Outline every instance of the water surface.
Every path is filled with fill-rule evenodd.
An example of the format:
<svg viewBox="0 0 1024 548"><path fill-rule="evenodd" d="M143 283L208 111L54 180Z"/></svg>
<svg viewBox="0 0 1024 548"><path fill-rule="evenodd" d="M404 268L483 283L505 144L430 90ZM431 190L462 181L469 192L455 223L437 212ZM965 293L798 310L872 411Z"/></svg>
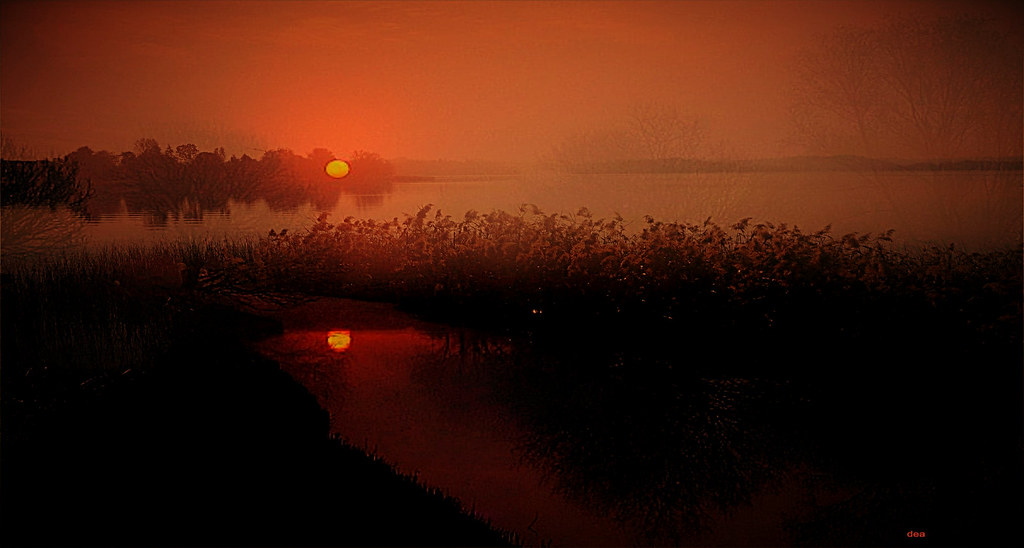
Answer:
<svg viewBox="0 0 1024 548"><path fill-rule="evenodd" d="M840 487L815 476L815 471L789 461L765 433L767 423L778 419L777 403L757 381L739 378L697 379L687 384L630 381L611 393L596 387L584 375L569 379L569 386L545 380L539 387L522 380L514 358L522 349L520 341L424 322L394 310L390 305L335 299L326 299L276 313L286 329L282 335L258 343L261 351L303 384L330 413L331 431L395 464L400 471L415 475L426 485L443 489L497 526L517 532L527 545L583 546L682 545L775 545L788 543L787 520L811 512L810 499L844 495Z"/></svg>
<svg viewBox="0 0 1024 548"><path fill-rule="evenodd" d="M524 433L497 403L480 372L445 369L438 358L458 353L446 328L414 320L384 305L338 300L325 300L280 314L286 328L284 335L262 342L259 348L315 394L321 406L330 412L332 432L385 458L402 472L416 475L423 484L441 489L459 498L468 509L475 511L499 527L516 531L529 546L549 541L557 545L624 546L633 544L626 528L554 492L540 469L524 464L516 443ZM351 343L343 352L329 343L330 332L349 331Z"/></svg>
<svg viewBox="0 0 1024 548"><path fill-rule="evenodd" d="M744 218L798 226L805 231L815 231L830 225L834 234L880 232L894 228L896 241L909 247L955 244L974 250L1011 247L1020 243L1024 206L1024 182L1020 171L865 172L836 172L794 173L623 174L561 175L548 172L531 173L503 179L395 183L390 192L367 195L342 195L330 213L334 221L349 216L380 219L402 218L429 204L458 220L470 209L485 213L497 208L515 213L523 203L535 204L546 213L574 214L585 206L597 217L620 215L635 230L642 228L647 214L659 220L699 223L708 218L726 227ZM216 238L264 234L270 229L300 229L311 225L321 211L310 205L284 211L270 209L265 202L231 203L224 212L204 212L199 216L172 215L158 221L128 211L106 216L85 226L84 231L91 242L209 236Z"/></svg>

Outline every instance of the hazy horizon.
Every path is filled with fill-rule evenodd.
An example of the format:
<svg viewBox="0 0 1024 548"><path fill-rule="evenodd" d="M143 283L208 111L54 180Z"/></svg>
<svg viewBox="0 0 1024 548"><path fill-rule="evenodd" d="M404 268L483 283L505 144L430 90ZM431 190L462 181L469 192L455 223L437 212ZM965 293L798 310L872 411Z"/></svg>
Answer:
<svg viewBox="0 0 1024 548"><path fill-rule="evenodd" d="M976 15L992 17L1012 31L1020 14L1006 2L793 1L545 2L5 2L2 7L2 129L4 136L45 156L63 155L82 146L114 152L130 150L138 138L154 138L163 145L192 143L205 150L223 146L231 154L258 156L265 149L288 148L301 155L322 147L339 154L365 149L389 158L535 162L582 135L591 141L626 124L636 109L652 105L695 124L701 135L700 158L761 158L807 154L792 138L791 91L799 57L818 38L844 26L872 28L902 16Z"/></svg>

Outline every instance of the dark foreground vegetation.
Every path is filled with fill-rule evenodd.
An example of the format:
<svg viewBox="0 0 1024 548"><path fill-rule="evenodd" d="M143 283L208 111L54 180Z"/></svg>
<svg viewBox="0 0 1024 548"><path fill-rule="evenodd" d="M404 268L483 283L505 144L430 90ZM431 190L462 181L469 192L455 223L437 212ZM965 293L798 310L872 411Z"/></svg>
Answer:
<svg viewBox="0 0 1024 548"><path fill-rule="evenodd" d="M727 228L648 221L638 228L588 215L547 215L527 205L518 212L469 213L459 221L425 207L416 216L384 222L349 218L332 225L326 216L302 233L275 233L249 242L177 244L149 249L119 249L39 263L3 266L4 535L17 540L64 544L492 544L502 537L456 512L452 501L425 494L394 496L413 485L326 436L326 420L311 398L240 342L275 328L243 313L323 295L385 300L440 321L473 325L522 342L503 381L509 403L529 428L528 457L550 466L563 490L601 503L615 515L644 523L654 543L681 542L679 523L699 529L704 515L735 507L794 464L824 472L845 495L791 525L793 542L814 545L891 545L905 541L909 530L925 530L934 545L1001 544L1023 508L1021 471L1022 249L970 254L951 248L896 250L886 235L837 235L745 220ZM374 466L383 472L374 480L353 471Z"/></svg>
<svg viewBox="0 0 1024 548"><path fill-rule="evenodd" d="M120 256L121 262L78 262L4 276L2 300L3 450L0 502L0 542L4 546L305 546L510 545L515 539L466 512L458 501L395 470L381 459L329 435L327 415L308 392L270 361L257 355L245 342L280 330L276 323L151 279L132 281L123 268L145 268L153 257L143 253Z"/></svg>

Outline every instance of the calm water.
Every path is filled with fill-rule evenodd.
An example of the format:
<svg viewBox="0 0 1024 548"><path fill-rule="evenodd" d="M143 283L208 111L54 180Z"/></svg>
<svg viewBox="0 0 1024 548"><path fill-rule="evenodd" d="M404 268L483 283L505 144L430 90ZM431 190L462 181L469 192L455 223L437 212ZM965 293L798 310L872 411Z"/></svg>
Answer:
<svg viewBox="0 0 1024 548"><path fill-rule="evenodd" d="M546 540L560 545L625 546L633 543L624 527L554 492L544 480L544 471L524 464L516 441L524 435L512 416L501 408L481 371L453 369L447 358L459 358L459 350L451 347L452 336L459 336L447 328L414 320L384 305L340 300L324 300L280 313L287 332L260 344L260 350L273 359L317 397L320 405L331 413L331 430L357 445L363 446L430 486L440 487L500 527L515 531L531 546ZM338 333L344 333L345 347L337 345Z"/></svg>
<svg viewBox="0 0 1024 548"><path fill-rule="evenodd" d="M469 210L487 212L495 208L514 212L523 203L535 204L545 212L573 214L583 205L598 217L622 216L633 227L642 228L645 214L664 221L702 222L707 218L727 226L745 217L797 226L806 231L815 231L831 224L834 234L877 232L893 228L898 242L913 247L953 243L975 250L1013 246L1020 242L1024 201L1021 171L1011 172L914 172L873 174L856 172L627 175L563 175L536 173L483 181L397 183L389 194L343 195L330 213L337 221L347 216L388 219L414 213L427 203L458 219ZM320 212L310 205L291 211L272 211L263 201L253 204L231 203L228 212L201 212L199 218L172 215L160 221L126 211L74 227L92 245L128 241L152 241L182 237L217 238L264 234L271 229L300 229L310 225ZM6 240L18 231L7 222L4 227Z"/></svg>
<svg viewBox="0 0 1024 548"><path fill-rule="evenodd" d="M1019 506L1019 374L1013 371L1014 350L965 363L947 355L938 338L922 342L921 332L903 347L869 342L861 349L828 350L792 348L753 364L733 363L720 342L708 343L679 334L680 353L670 356L644 355L625 341L616 346L599 344L614 332L577 340L566 333L557 350L534 341L421 322L384 304L326 299L275 313L285 326L284 334L260 342L257 347L312 392L330 415L332 431L380 456L430 486L441 488L499 527L515 531L529 546L673 546L901 545L909 531L924 531L940 545L960 545L985 533L976 529ZM784 368L792 359L816 365L800 374ZM909 348L919 359L903 359Z"/></svg>
<svg viewBox="0 0 1024 548"><path fill-rule="evenodd" d="M801 482L808 472L780 467L777 474L760 475L736 463L718 462L701 448L701 440L686 435L688 421L700 422L702 435L715 431L703 424L735 420L733 406L760 393L749 379L702 380L689 398L726 403L724 408L696 406L669 431L657 436L693 449L693 453L678 455L650 447L651 440L640 439L629 447L630 457L608 448L599 457L604 463L624 468L614 474L632 485L629 490L594 495L614 484L602 473L581 479L574 470L592 467L585 461L564 462L548 428L560 421L545 421L543 428L535 423L545 406L532 403L539 395L521 387L510 390L509 356L517 350L513 342L416 320L387 305L336 299L326 299L278 313L285 326L285 334L258 343L262 353L273 359L317 397L321 406L330 412L332 432L379 455L430 486L441 487L499 527L516 531L528 546L629 546L638 544L723 545L777 545L787 543L786 518L810 511L806 498L835 496L836 490L822 485L811 488ZM649 470L633 465L632 457L661 463L669 478L684 474L675 480L649 485L643 480ZM555 438L564 440L595 429L574 423L564 432L559 425ZM645 421L625 413L620 417L632 429L644 430ZM614 432L599 430L593 442L607 445ZM730 507L727 514L705 506L720 502ZM707 511L698 528L693 521L699 512ZM599 416L608 408L581 409ZM697 499L676 498L677 493L692 493ZM572 452L586 448L572 441ZM740 418L754 425L757 421L745 415Z"/></svg>
<svg viewBox="0 0 1024 548"><path fill-rule="evenodd" d="M939 485L941 517L974 510L972 473L988 474L975 455L1002 455L979 425L1004 411L987 409L993 387L1017 386L999 379L994 381L956 374L952 367L895 381L891 372L869 374L847 368L805 385L736 376L660 378L641 361L614 363L597 348L578 349L583 358L547 363L524 343L417 321L386 306L326 300L279 313L286 333L261 343L261 349L307 387L331 414L331 429L430 484L446 490L498 526L517 531L527 544L618 546L636 544L725 545L777 545L791 543L792 524L801 525L804 538L825 539L874 524L886 543L920 525L919 501L931 501L932 485ZM572 214L583 205L600 218L619 214L631 226L642 229L645 217L698 223L709 217L726 226L746 217L817 230L831 223L835 234L895 229L899 245L954 243L973 249L1002 248L1020 243L1024 202L1021 173L951 172L872 175L848 173L558 176L536 174L498 180L400 183L389 194L343 195L331 212L334 217L400 218L429 203L458 219L467 211L513 210L532 202L546 212ZM170 216L160 220L126 211L87 223L66 213L3 208L3 256L117 242L146 242L182 238L237 238L309 226L320 212L311 206L283 212L260 203L231 205L229 211ZM857 511L837 514L827 508L836 501ZM839 479L820 472L823 464L843 473ZM825 356L822 370L831 372L836 356ZM689 347L678 360L684 366L695 349ZM793 425L793 433L780 435L778 425ZM790 457L799 445L804 457ZM944 520L928 518L937 529Z"/></svg>

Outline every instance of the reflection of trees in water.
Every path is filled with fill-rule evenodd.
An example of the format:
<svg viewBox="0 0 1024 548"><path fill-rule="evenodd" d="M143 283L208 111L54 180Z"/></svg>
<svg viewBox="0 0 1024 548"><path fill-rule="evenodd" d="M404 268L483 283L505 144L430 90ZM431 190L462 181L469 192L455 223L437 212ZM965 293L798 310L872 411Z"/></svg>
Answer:
<svg viewBox="0 0 1024 548"><path fill-rule="evenodd" d="M424 356L417 382L429 383L436 393L456 392L455 401L466 398L466 387L477 387L481 378L491 387L492 397L513 410L523 433L517 447L525 461L544 470L554 488L592 508L621 520L640 531L650 542L679 543L685 536L704 529L714 517L748 501L778 475L786 456L770 427L784 412L774 384L739 378L702 378L683 373L679 362L649 358L599 357L600 352L587 353L587 360L567 362L531 352L526 341L515 342L468 331L441 334L435 354Z"/></svg>
<svg viewBox="0 0 1024 548"><path fill-rule="evenodd" d="M468 376L474 378L489 378L494 372L494 367L506 363L510 354L514 349L509 340L496 338L490 335L473 330L452 327L441 331L429 334L434 338L435 344L431 351L420 356L421 360L415 370L414 377L422 381L444 383L461 380Z"/></svg>
<svg viewBox="0 0 1024 548"><path fill-rule="evenodd" d="M1020 168L996 166L992 169L957 170L949 169L866 172L850 174L864 188L865 214L885 216L893 221L888 226L895 229L900 240L917 245L943 245L954 244L967 250L999 249L1021 241L1021 203L1024 198Z"/></svg>
<svg viewBox="0 0 1024 548"><path fill-rule="evenodd" d="M1016 241L1021 242L1021 204L1024 199L1021 183L1022 172L1018 169L997 169L984 171L958 172L948 172L938 171L914 173L915 181L926 191L917 199L929 205L925 210L934 217L924 221L921 226L941 226L950 227L964 239L950 242L969 248L984 247L994 244L989 239L997 241L1010 240L1006 236L1016 234ZM885 186L885 196L900 193L900 188L882 176L876 176L877 186ZM982 234L986 241L974 241L974 234Z"/></svg>
<svg viewBox="0 0 1024 548"><path fill-rule="evenodd" d="M427 388L434 397L446 403L445 410L453 414L452 421L460 422L466 416L473 416L475 422L480 420L479 406L493 407L497 404L491 385L496 373L496 368L506 364L513 349L507 340L501 339L470 329L451 327L441 331L424 332L432 338L431 348L417 355L411 363L411 378L416 384ZM506 424L496 420L488 425L494 432L506 430Z"/></svg>
<svg viewBox="0 0 1024 548"><path fill-rule="evenodd" d="M351 168L350 176L338 181L325 174L324 165L336 157L327 149L317 149L304 157L284 149L266 151L259 160L247 156L226 158L223 148L201 153L193 144L163 149L154 139L140 139L134 150L117 155L82 147L66 158L81 167L81 177L92 181L96 193L88 205L91 216L117 214L123 199L129 212L149 214L155 224L165 224L170 217L201 221L204 212L228 213L230 201L251 204L263 199L273 211L292 210L309 203L321 211L332 210L342 194L372 195L376 198L393 190L391 165L376 154L357 151L349 161Z"/></svg>
<svg viewBox="0 0 1024 548"><path fill-rule="evenodd" d="M0 202L3 206L0 215L2 222L2 243L3 255L7 258L28 258L66 250L80 245L84 239L82 232L84 207L92 192L88 180L81 180L78 175L78 166L73 162L63 159L37 161L21 160L9 160L5 158L0 163ZM9 152L9 143L4 142L4 154Z"/></svg>
<svg viewBox="0 0 1024 548"><path fill-rule="evenodd" d="M673 364L623 360L607 364L587 364L601 369L612 368L609 374L583 379L548 377L553 394L532 399L526 412L528 426L523 448L525 458L546 468L557 488L638 527L649 541L679 543L683 537L706 528L717 514L728 512L760 491L779 472L782 452L776 450L769 424L774 411L768 387L749 379L681 378L673 372Z"/></svg>
<svg viewBox="0 0 1024 548"><path fill-rule="evenodd" d="M779 487L794 513L790 524L761 506L753 511L810 544L888 545L911 527L944 529L954 544L967 544L994 515L1006 519L1021 508L1021 352L1018 324L1003 297L986 297L990 276L979 275L977 292L950 280L950 296L969 291L974 313L962 305L894 293L886 297L852 296L816 301L794 296L767 326L752 320L762 317L763 300L752 294L720 318L689 308L693 321L680 329L603 319L548 322L553 312L525 334L495 339L508 349L473 338L449 336L442 341L441 366L424 372L423 380L442 386L479 386L481 377L491 394L520 424L522 457L547 472L554 488L636 526L657 545L680 541L770 488ZM1011 323L974 330L981 317L1001 317ZM815 474L807 486L793 484L794 468ZM842 492L842 498L817 498L833 489ZM1014 261L1005 276L1020 276Z"/></svg>
<svg viewBox="0 0 1024 548"><path fill-rule="evenodd" d="M554 488L592 508L622 520L654 544L680 544L709 529L733 511L774 488L797 489L790 515L772 516L794 541L814 545L888 545L911 529L945 530L953 545L971 538L997 538L997 531L976 532L988 515L1009 518L1022 507L1019 486L1020 371L973 376L926 373L954 367L942 348L916 349L913 359L888 347L845 348L840 355L828 355L829 344L803 351L786 343L786 358L817 367L800 375L775 371L776 380L724 373L717 375L693 370L721 368L725 356L711 364L698 350L683 357L592 344L589 348L550 349L533 341L490 336L467 330L437 334L434 349L414 370L414 379L465 414L483 397L510 410L521 436L517 447L525 461L544 470ZM1004 348L973 353L981 364L1010 363ZM923 338L911 336L904 352Z"/></svg>
<svg viewBox="0 0 1024 548"><path fill-rule="evenodd" d="M362 211L375 209L381 207L384 202L384 195L375 194L373 195L357 195L353 196L354 202L357 210Z"/></svg>
<svg viewBox="0 0 1024 548"><path fill-rule="evenodd" d="M381 206L386 195L391 194L394 190L394 170L390 163L373 153L357 150L349 161L350 167L350 172L339 184L342 193L353 197L356 207L360 210L371 209Z"/></svg>
<svg viewBox="0 0 1024 548"><path fill-rule="evenodd" d="M80 216L66 208L60 208L53 210L21 206L4 206L0 215L0 242L2 242L2 254L5 259L23 259L70 250L81 246L84 241L82 229L85 221Z"/></svg>
<svg viewBox="0 0 1024 548"><path fill-rule="evenodd" d="M992 158L1015 159L1019 167L1022 121L1022 50L1000 26L1000 22L973 15L929 19L909 17L871 28L844 27L822 37L804 52L797 68L797 84L791 92L794 136L814 154L844 153L877 158L902 158L928 162ZM1020 183L1020 167L1008 172L992 172L989 180L979 181L972 175L965 178L964 197L973 203L964 209L962 198L946 191L948 173L922 171L919 182L932 188L919 199L931 205L939 222L964 230L999 218L1001 226L990 227L1019 233L1019 217L992 198L1005 193L993 191L1006 184ZM900 218L908 214L896 198L902 191L884 172L867 180ZM1019 197L1013 206L1020 209Z"/></svg>

